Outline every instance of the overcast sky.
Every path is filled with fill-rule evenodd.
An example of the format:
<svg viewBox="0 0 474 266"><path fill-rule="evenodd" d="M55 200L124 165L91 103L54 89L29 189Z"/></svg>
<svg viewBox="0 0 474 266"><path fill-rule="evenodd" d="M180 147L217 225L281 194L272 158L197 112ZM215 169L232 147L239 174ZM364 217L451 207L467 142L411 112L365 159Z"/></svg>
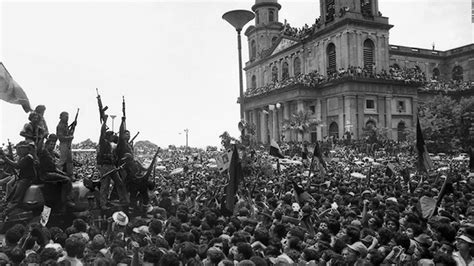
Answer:
<svg viewBox="0 0 474 266"><path fill-rule="evenodd" d="M235 103L238 96L237 44L235 30L221 18L224 12L235 9L250 9L255 2L251 0L227 1L93 1L64 1L2 1L0 8L0 59L27 94L33 107L39 104L47 105L46 118L50 131L54 132L61 111L68 111L72 120L76 109L81 108L74 142L79 142L88 138L98 141L99 123L95 88L99 88L104 104L109 106L109 114L121 115L121 99L123 94L127 101L127 124L132 136L140 130L139 140L148 139L163 147L169 144L185 145L184 129L189 127L189 145L194 146L219 145L219 136L224 130L238 137L239 106ZM437 50L445 50L472 43L471 4L470 0L379 0L379 9L395 27L390 31L390 43L430 49L434 41ZM293 26L302 27L305 23L312 24L319 15L319 0L296 1L292 0L278 0L282 7L280 11L280 21L286 19ZM19 132L28 119L21 107L0 101L0 144L8 138L16 142L20 140ZM243 38L243 55L244 63L248 58L247 39ZM119 117L115 121L115 130L119 123Z"/></svg>

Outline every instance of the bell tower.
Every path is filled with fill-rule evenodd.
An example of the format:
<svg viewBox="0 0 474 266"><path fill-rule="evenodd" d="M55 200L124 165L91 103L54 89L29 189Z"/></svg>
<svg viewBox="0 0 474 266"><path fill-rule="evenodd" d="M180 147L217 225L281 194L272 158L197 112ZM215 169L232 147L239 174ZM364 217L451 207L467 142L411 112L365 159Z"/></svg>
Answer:
<svg viewBox="0 0 474 266"><path fill-rule="evenodd" d="M320 10L321 18L322 22L326 24L330 23L340 16L341 12L350 12L362 15L362 17L370 19L379 16L378 0L320 0Z"/></svg>
<svg viewBox="0 0 474 266"><path fill-rule="evenodd" d="M248 28L245 34L248 38L249 52L250 62L260 58L261 52L272 47L277 41L283 26L279 21L279 11L281 7L277 0L255 0L255 4L251 7L255 15L255 25Z"/></svg>

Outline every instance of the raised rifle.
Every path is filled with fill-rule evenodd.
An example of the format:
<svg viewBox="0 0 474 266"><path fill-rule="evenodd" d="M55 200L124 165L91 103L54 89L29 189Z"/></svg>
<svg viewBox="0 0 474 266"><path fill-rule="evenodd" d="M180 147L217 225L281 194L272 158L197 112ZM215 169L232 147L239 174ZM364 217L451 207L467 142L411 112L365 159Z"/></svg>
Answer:
<svg viewBox="0 0 474 266"><path fill-rule="evenodd" d="M103 107L102 100L101 102L101 97L99 93L97 88L96 87L97 97L98 104L100 119L100 123L103 123L105 115L105 112L108 108L108 106Z"/></svg>
<svg viewBox="0 0 474 266"><path fill-rule="evenodd" d="M78 108L76 113L74 121L70 124L72 125L69 125L69 131L71 135L74 135L75 129L77 125L77 121L79 112L80 109Z"/></svg>
<svg viewBox="0 0 474 266"><path fill-rule="evenodd" d="M148 167L147 171L143 177L143 178L148 179L150 177L155 165L156 161L158 155L161 150L159 147L158 148L151 162L149 167ZM154 180L153 181L154 183Z"/></svg>
<svg viewBox="0 0 474 266"><path fill-rule="evenodd" d="M125 117L126 117L126 108L125 99L123 95L122 98L122 116Z"/></svg>
<svg viewBox="0 0 474 266"><path fill-rule="evenodd" d="M141 132L137 132L135 136L134 134L134 136L129 142L130 145L132 145L134 141L140 133Z"/></svg>
<svg viewBox="0 0 474 266"><path fill-rule="evenodd" d="M12 144L8 138L7 142L8 140L8 152L7 156L10 160L14 160L13 148Z"/></svg>

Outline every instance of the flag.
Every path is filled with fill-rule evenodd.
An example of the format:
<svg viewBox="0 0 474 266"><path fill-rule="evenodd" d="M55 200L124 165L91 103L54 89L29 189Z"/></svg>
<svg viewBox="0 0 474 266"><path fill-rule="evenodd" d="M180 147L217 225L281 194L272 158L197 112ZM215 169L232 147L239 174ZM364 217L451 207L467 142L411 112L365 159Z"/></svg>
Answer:
<svg viewBox="0 0 474 266"><path fill-rule="evenodd" d="M433 164L426 148L426 147L423 136L421 126L419 120L419 118L417 118L417 123L416 136L417 140L416 141L416 148L418 152L418 170L421 171L425 171L425 172L433 168Z"/></svg>
<svg viewBox="0 0 474 266"><path fill-rule="evenodd" d="M281 158L283 159L284 157L280 148L278 144L272 139L271 141L270 150L270 155L275 156L273 157Z"/></svg>
<svg viewBox="0 0 474 266"><path fill-rule="evenodd" d="M237 195L238 187L239 183L243 180L243 173L239 156L236 145L233 145L233 150L229 168L229 182L226 188L226 208L231 211L234 209L235 199L236 193Z"/></svg>
<svg viewBox="0 0 474 266"><path fill-rule="evenodd" d="M13 104L17 104L21 105L26 113L32 111L30 104L25 92L23 90L13 79L3 64L4 63L0 63L0 99Z"/></svg>
<svg viewBox="0 0 474 266"><path fill-rule="evenodd" d="M419 205L423 218L428 219L435 215L438 207L440 204L444 196L449 194L454 193L454 188L453 188L451 180L450 181L448 176L444 181L444 182L438 195L436 199L426 196L421 197L419 201L420 207Z"/></svg>
<svg viewBox="0 0 474 266"><path fill-rule="evenodd" d="M216 163L220 172L224 172L229 169L232 154L232 150L228 149L225 153L219 154L216 158Z"/></svg>
<svg viewBox="0 0 474 266"><path fill-rule="evenodd" d="M314 198L306 191L302 188L294 181L292 181L293 186L294 190L294 195L297 201L302 205L306 202L316 202Z"/></svg>
<svg viewBox="0 0 474 266"><path fill-rule="evenodd" d="M321 150L318 142L316 142L313 153L313 157L316 157L318 160L320 165L322 165L324 169L327 169L326 163L323 158Z"/></svg>
<svg viewBox="0 0 474 266"><path fill-rule="evenodd" d="M385 173L386 176L391 177L394 175L395 171L395 166L393 164L389 163L388 162Z"/></svg>

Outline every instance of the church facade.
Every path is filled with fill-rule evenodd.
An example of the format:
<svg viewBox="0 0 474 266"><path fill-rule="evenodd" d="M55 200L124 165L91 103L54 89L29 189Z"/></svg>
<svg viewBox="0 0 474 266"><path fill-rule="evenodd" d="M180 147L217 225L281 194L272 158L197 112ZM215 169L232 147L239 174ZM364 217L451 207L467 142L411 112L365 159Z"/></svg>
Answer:
<svg viewBox="0 0 474 266"><path fill-rule="evenodd" d="M386 128L389 138L403 140L407 128L414 128L416 122L418 103L420 99L421 78L468 80L474 80L474 45L469 45L446 51L431 50L393 45L389 44L389 32L392 27L387 17L382 16L378 8L378 0L320 0L320 16L311 27L297 30L279 21L279 12L281 5L275 0L257 0L252 8L255 15L255 24L247 28L245 34L248 40L249 60L245 65L247 89L244 98L238 101L243 105L245 121L256 125L256 141L266 144L272 140L300 141L304 140L312 142L331 136L337 138L350 134L354 138L361 138L368 127ZM311 124L304 135L287 126L292 117L303 116L317 122ZM401 70L410 70L409 75Z"/></svg>

